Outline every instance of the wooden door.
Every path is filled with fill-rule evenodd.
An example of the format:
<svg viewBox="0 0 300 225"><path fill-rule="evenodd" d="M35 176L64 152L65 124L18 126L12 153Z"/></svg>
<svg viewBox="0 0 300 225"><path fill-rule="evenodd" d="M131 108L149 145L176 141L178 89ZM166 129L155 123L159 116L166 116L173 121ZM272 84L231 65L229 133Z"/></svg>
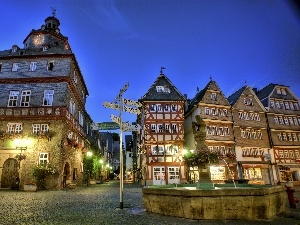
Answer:
<svg viewBox="0 0 300 225"><path fill-rule="evenodd" d="M10 158L4 162L3 167L1 179L1 187L4 188L9 188L13 185L12 184L17 180L15 179L19 177L18 170L18 162L16 159Z"/></svg>

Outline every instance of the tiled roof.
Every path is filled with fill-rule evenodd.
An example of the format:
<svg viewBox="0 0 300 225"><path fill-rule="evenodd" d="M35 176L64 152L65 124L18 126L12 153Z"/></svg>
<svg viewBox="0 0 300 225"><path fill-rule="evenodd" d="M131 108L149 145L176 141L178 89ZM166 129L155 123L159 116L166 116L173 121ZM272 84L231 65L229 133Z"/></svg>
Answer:
<svg viewBox="0 0 300 225"><path fill-rule="evenodd" d="M231 95L227 98L230 104L233 105L235 104L238 99L245 89L246 87L246 85L244 86Z"/></svg>
<svg viewBox="0 0 300 225"><path fill-rule="evenodd" d="M160 74L156 80L147 92L142 98L141 100L144 101L170 101L168 100L175 101L185 101L186 99L178 90L166 76L167 75L161 74ZM164 88L164 91L162 91L158 92L156 87L159 86L160 86Z"/></svg>

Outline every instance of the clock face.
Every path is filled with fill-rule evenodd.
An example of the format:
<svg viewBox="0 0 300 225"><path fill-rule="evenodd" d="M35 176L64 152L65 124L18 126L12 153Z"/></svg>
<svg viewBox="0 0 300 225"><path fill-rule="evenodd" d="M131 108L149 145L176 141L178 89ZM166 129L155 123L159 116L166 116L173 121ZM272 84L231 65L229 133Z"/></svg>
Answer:
<svg viewBox="0 0 300 225"><path fill-rule="evenodd" d="M44 43L44 36L40 34L38 36L37 34L34 38L34 43L35 45L39 45Z"/></svg>

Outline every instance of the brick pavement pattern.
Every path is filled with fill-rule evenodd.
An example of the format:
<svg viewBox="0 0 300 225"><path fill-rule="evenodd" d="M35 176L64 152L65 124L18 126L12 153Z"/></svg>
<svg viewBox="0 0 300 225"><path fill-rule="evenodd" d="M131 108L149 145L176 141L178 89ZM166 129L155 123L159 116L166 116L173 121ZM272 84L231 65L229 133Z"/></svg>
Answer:
<svg viewBox="0 0 300 225"><path fill-rule="evenodd" d="M277 216L269 220L257 220L253 221L235 220L190 220L182 218L165 216L146 212L143 207L142 200L142 185L138 184L124 183L123 196L123 202L124 208L120 210L120 194L119 181L112 181L90 186L81 186L74 189L55 191L47 191L29 192L6 190L0 190L0 225L36 225L40 224L67 225L76 225L78 224L85 225L163 225L194 225L198 224L205 225L217 225L221 224L242 225L248 224L253 225L268 224L283 225L295 225L300 224L300 208L290 209L287 201L287 212L282 215ZM300 187L295 187L296 191L294 195L300 199Z"/></svg>

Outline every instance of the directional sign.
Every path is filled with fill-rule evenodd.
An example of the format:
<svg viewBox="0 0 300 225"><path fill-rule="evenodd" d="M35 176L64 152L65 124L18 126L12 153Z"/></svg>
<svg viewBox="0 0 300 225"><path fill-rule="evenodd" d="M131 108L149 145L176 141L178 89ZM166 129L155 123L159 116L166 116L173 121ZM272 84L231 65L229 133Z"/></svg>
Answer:
<svg viewBox="0 0 300 225"><path fill-rule="evenodd" d="M119 119L121 118L112 114L111 115L110 117L113 122L120 124L121 119Z"/></svg>
<svg viewBox="0 0 300 225"><path fill-rule="evenodd" d="M124 127L123 125L123 131L140 131L141 127L139 124L134 125L132 124L128 126L126 126Z"/></svg>
<svg viewBox="0 0 300 225"><path fill-rule="evenodd" d="M141 113L139 109L126 106L123 106L123 111L130 113L136 114L140 114Z"/></svg>
<svg viewBox="0 0 300 225"><path fill-rule="evenodd" d="M119 110L120 108L119 104L117 104L109 102L104 102L103 105L105 108L110 108L114 109Z"/></svg>
<svg viewBox="0 0 300 225"><path fill-rule="evenodd" d="M132 100L127 99L123 99L123 104L132 106L141 107L142 105L140 102Z"/></svg>
<svg viewBox="0 0 300 225"><path fill-rule="evenodd" d="M120 129L120 128L119 124L118 124L114 122L104 122L100 123L96 123L92 124L92 130L113 130Z"/></svg>
<svg viewBox="0 0 300 225"><path fill-rule="evenodd" d="M122 94L128 89L129 85L129 83L127 82L120 91L120 92L115 99L114 103L117 103L120 99L121 101Z"/></svg>

